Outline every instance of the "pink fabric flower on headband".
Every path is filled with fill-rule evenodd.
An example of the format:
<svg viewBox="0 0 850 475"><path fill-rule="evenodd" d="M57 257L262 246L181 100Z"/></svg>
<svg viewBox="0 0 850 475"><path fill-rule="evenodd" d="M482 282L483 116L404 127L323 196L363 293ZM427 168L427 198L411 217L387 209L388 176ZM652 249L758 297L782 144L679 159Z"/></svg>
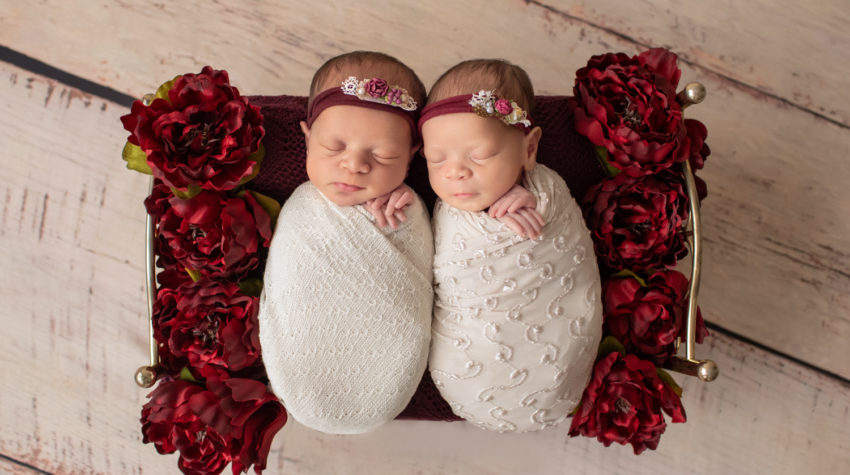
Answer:
<svg viewBox="0 0 850 475"><path fill-rule="evenodd" d="M386 95L388 91L388 86L387 82L383 79L379 78L374 78L365 83L366 91L371 97L378 98L382 97Z"/></svg>
<svg viewBox="0 0 850 475"><path fill-rule="evenodd" d="M495 108L500 114L505 115L510 114L513 109L509 101L505 99L498 99L495 103Z"/></svg>

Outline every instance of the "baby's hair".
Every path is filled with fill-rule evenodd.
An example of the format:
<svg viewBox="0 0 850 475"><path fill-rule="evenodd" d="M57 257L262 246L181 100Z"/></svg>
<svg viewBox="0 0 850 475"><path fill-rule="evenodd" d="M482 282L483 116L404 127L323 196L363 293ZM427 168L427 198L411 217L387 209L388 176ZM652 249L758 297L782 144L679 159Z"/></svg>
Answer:
<svg viewBox="0 0 850 475"><path fill-rule="evenodd" d="M431 103L454 96L477 93L481 90L492 90L496 96L514 101L531 115L535 106L533 85L527 73L520 67L502 59L472 59L457 64L442 74L430 90L427 102Z"/></svg>
<svg viewBox="0 0 850 475"><path fill-rule="evenodd" d="M317 94L327 89L340 86L342 82L350 76L354 76L360 79L367 79L375 77L383 78L391 85L396 85L406 89L412 98L422 107L426 97L424 84L412 69L394 57L380 52L364 51L355 51L336 56L328 60L316 71L311 82L308 108Z"/></svg>

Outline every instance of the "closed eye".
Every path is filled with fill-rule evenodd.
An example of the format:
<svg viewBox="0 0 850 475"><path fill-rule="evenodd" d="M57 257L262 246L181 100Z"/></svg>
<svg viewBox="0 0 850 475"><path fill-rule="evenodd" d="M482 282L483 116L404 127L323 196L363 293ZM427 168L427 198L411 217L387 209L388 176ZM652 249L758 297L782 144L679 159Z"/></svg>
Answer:
<svg viewBox="0 0 850 475"><path fill-rule="evenodd" d="M445 161L445 156L431 154L423 153L423 155L426 159L426 163L430 165L434 165L439 164Z"/></svg>
<svg viewBox="0 0 850 475"><path fill-rule="evenodd" d="M321 144L323 148L329 152L336 153L341 152L345 150L345 144L340 142L333 142L329 143L325 143Z"/></svg>
<svg viewBox="0 0 850 475"><path fill-rule="evenodd" d="M393 161L401 157L398 155L385 155L373 154L373 156L376 160L384 162Z"/></svg>
<svg viewBox="0 0 850 475"><path fill-rule="evenodd" d="M499 153L497 152L484 152L482 153L476 153L469 156L469 158L475 161L484 161L494 157Z"/></svg>

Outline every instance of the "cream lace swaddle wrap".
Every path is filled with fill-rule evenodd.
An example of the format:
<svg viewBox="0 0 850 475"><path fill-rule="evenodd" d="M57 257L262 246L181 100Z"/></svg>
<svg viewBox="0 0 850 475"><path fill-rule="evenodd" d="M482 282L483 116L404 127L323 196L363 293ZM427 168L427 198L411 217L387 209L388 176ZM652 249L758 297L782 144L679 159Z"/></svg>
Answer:
<svg viewBox="0 0 850 475"><path fill-rule="evenodd" d="M430 338L433 240L426 210L418 197L406 212L408 220L396 230L378 228L363 206L340 207L327 200L312 184L306 183L295 190L281 211L267 261L259 315L260 335L263 358L272 389L295 419L306 426L327 433L360 433L372 430L396 417L405 407L414 393L425 369Z"/></svg>
<svg viewBox="0 0 850 475"><path fill-rule="evenodd" d="M462 211L440 202L435 207L433 221L435 244L434 274L436 295L429 371L437 387L456 414L483 428L502 432L539 430L562 422L578 404L590 376L601 335L602 315L600 280L592 242L578 206L571 196L562 178L543 165L537 165L525 178L524 186L537 197L537 208L546 220L542 238L536 241L521 238L484 212Z"/></svg>

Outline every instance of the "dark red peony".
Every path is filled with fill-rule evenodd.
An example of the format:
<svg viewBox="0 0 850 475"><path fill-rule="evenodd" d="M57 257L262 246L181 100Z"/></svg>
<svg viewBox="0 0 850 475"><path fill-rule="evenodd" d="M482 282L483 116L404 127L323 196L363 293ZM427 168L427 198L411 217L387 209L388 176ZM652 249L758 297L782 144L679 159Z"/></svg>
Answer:
<svg viewBox="0 0 850 475"><path fill-rule="evenodd" d="M686 131L689 139L690 151L690 162L694 172L703 168L705 160L710 154L710 149L705 142L707 135L707 130L704 124L698 120L692 119L686 119L685 122Z"/></svg>
<svg viewBox="0 0 850 475"><path fill-rule="evenodd" d="M260 141L264 134L263 119L258 107L250 105L229 82L227 73L207 66L198 74L186 74L177 78L167 93L167 99L157 98L147 107L140 100L133 103L130 114L120 117L125 129L131 133L128 141L144 150L154 176L170 187L184 192L189 191L190 185L208 190L230 191L253 174L259 159Z"/></svg>
<svg viewBox="0 0 850 475"><path fill-rule="evenodd" d="M150 401L143 406L141 418L144 443L154 443L158 451L163 454L180 451L178 466L185 474L218 474L231 462L233 475L246 471L253 464L255 473L260 473L265 467L272 439L279 429L283 427L287 419L286 411L262 383L250 379L233 378L222 380L212 379L207 381L207 387L183 380L164 381L149 395Z"/></svg>
<svg viewBox="0 0 850 475"><path fill-rule="evenodd" d="M627 352L636 354L661 366L675 354L675 339L683 334L685 325L688 285L688 279L678 271L656 271L645 280L645 286L636 278L630 276L614 277L607 279L603 286L604 332L613 336L624 345ZM707 332L701 318L697 322L697 342L701 343Z"/></svg>
<svg viewBox="0 0 850 475"><path fill-rule="evenodd" d="M272 233L270 217L249 191L238 197L229 197L220 193L203 191L187 201L173 196L167 201L171 206L160 219L158 230L167 247L167 252L186 268L198 271L202 276L241 276L258 266L260 248L268 247Z"/></svg>
<svg viewBox="0 0 850 475"><path fill-rule="evenodd" d="M571 104L574 110L576 130L599 147L604 147L611 165L632 176L656 173L688 159L691 153L690 138L683 121L682 110L676 99L676 89L681 73L676 64L677 55L664 49L654 48L632 57L622 53L593 56L584 68L578 70Z"/></svg>
<svg viewBox="0 0 850 475"><path fill-rule="evenodd" d="M632 178L624 173L606 179L588 190L584 204L585 218L593 237L597 256L601 263L614 270L630 269L635 270L672 266L687 253L681 228L686 223L688 215L688 200L679 177L669 172Z"/></svg>
<svg viewBox="0 0 850 475"><path fill-rule="evenodd" d="M258 363L260 354L259 333L257 322L258 298L243 294L235 283L202 279L197 282L187 282L175 289L164 288L159 291L155 307L154 329L157 340L161 342L162 365L171 370L183 368L179 364L184 361L195 370L210 365L225 368L230 371L238 371Z"/></svg>
<svg viewBox="0 0 850 475"><path fill-rule="evenodd" d="M180 295L176 290L181 285L192 282L186 273L182 272L186 279L182 280L178 271L171 271L163 277L164 271L158 274L158 280L177 285L160 285L153 308L153 324L154 336L158 344L158 354L160 371L175 377L190 363L184 351L174 352L168 338L171 332L171 327L162 324L178 319L177 305Z"/></svg>
<svg viewBox="0 0 850 475"><path fill-rule="evenodd" d="M179 266L177 261L172 254L167 242L160 233L154 239L154 253L156 257L156 266L165 270L168 274L167 281L172 282L177 282L172 277L184 278L188 279L188 275L185 271L183 267ZM156 184L152 189L150 195L143 201L148 214L153 218L153 223L158 223L171 206L168 200L174 196L169 187L156 179ZM161 272L157 277L158 281L162 282L163 277ZM168 285L172 288L178 286L181 281L175 285ZM183 273L183 277L178 275Z"/></svg>
<svg viewBox="0 0 850 475"><path fill-rule="evenodd" d="M219 433L228 434L231 439L232 468L234 475L244 471L253 465L255 473L260 473L266 466L267 458L274 436L287 422L287 413L274 395L268 391L266 385L252 379L237 378L223 379L210 378L206 381L210 392L200 394L189 403L203 421Z"/></svg>
<svg viewBox="0 0 850 475"><path fill-rule="evenodd" d="M143 406L141 415L143 443L153 443L160 454L168 454L179 450L180 454L178 465L181 471L186 474L219 474L231 460L231 449L228 438L213 430L193 412L190 402L195 397L207 391L202 386L186 381L162 381L149 396L150 401ZM210 410L217 410L214 406Z"/></svg>
<svg viewBox="0 0 850 475"><path fill-rule="evenodd" d="M662 411L668 414L674 422L685 422L686 418L684 409L677 394L660 379L653 364L630 354L624 357L615 351L597 361L590 381L584 392L580 405L572 420L569 432L571 436L582 435L596 438L606 446L614 442L624 445L631 444L636 455L648 448L653 450L657 447L661 434L666 430L666 422Z"/></svg>

